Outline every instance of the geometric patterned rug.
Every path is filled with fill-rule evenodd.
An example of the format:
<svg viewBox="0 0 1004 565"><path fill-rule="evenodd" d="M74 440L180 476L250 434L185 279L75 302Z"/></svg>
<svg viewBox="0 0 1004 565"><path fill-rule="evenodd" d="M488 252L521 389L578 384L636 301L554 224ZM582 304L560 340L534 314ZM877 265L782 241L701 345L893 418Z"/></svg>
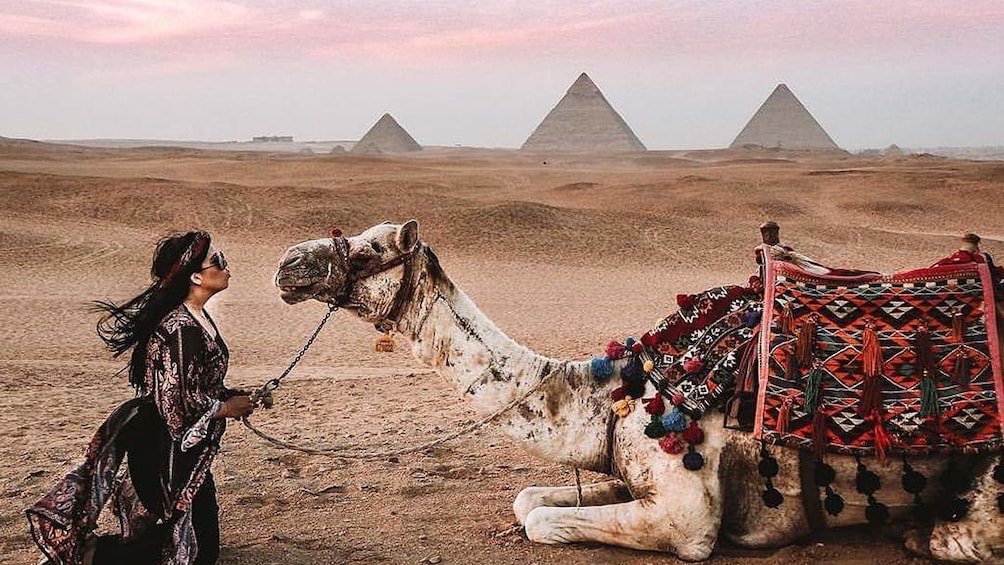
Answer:
<svg viewBox="0 0 1004 565"><path fill-rule="evenodd" d="M748 288L734 285L713 288L693 295L678 297L680 309L640 338L654 364L654 369L648 377L667 401L672 398L681 410L692 418L699 418L710 409L719 405L734 389L742 352L753 337L760 320L762 305L760 294Z"/></svg>
<svg viewBox="0 0 1004 565"><path fill-rule="evenodd" d="M763 315L759 333L759 376L754 436L766 442L804 449L862 455L911 454L939 452L985 452L1001 450L1004 388L990 273L986 265L970 264L941 266L890 275L867 274L843 277L815 275L764 253Z"/></svg>

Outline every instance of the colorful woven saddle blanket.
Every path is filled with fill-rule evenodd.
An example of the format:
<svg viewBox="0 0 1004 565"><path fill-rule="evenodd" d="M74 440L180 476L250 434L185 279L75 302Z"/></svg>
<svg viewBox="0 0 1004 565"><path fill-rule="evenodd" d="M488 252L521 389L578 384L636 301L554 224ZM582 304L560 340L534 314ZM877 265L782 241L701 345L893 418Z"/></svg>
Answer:
<svg viewBox="0 0 1004 565"><path fill-rule="evenodd" d="M1004 406L999 337L995 317L992 277L987 265L974 263L940 266L890 275L851 273L846 276L813 274L793 264L775 259L763 252L764 306L758 338L758 379L754 436L767 442L799 448L859 455L997 451L1001 449Z"/></svg>
<svg viewBox="0 0 1004 565"><path fill-rule="evenodd" d="M723 285L694 295L681 295L677 297L679 309L640 338L647 355L654 362L654 370L648 372L649 377L663 396L691 417L697 418L731 396L741 375L750 369L756 370L755 357L749 356L760 323L762 310L762 299L757 291L747 287Z"/></svg>

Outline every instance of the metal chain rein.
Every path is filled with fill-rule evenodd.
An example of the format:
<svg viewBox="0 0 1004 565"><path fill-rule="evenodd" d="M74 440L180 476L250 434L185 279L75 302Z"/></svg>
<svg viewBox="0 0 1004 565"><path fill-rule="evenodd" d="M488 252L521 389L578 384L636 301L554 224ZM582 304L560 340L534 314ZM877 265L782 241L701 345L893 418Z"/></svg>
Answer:
<svg viewBox="0 0 1004 565"><path fill-rule="evenodd" d="M293 369L300 361L316 339L323 328L331 316L338 308L336 305L331 304L326 313L315 330L284 371L277 377L271 379L251 395L251 402L252 406L262 406L266 408L270 408L272 403L271 396L271 392L279 387L283 379L290 374ZM247 418L246 416L241 419L247 426Z"/></svg>

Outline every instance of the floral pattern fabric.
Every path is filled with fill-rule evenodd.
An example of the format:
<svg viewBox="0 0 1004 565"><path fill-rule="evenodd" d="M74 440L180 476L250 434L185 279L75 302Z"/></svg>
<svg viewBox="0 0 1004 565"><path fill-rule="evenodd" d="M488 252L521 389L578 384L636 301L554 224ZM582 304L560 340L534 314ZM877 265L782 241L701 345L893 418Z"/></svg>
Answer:
<svg viewBox="0 0 1004 565"><path fill-rule="evenodd" d="M190 513L192 501L204 482L219 446L226 425L223 419L212 419L221 402L234 393L223 386L230 353L221 337L212 338L182 304L165 316L146 345L145 380L136 397L120 406L108 416L92 438L82 464L68 474L26 512L36 544L50 560L71 565L83 564L86 541L93 536L101 509L109 502L123 527L122 538L124 543L153 529L165 532L158 562L171 565L188 565L194 561L197 549ZM125 458L129 462L127 470L122 464Z"/></svg>

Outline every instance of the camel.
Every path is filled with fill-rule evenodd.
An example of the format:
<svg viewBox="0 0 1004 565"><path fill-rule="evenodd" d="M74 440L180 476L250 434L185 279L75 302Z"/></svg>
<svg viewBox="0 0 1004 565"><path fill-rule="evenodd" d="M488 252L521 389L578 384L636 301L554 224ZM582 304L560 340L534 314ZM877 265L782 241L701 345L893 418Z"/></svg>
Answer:
<svg viewBox="0 0 1004 565"><path fill-rule="evenodd" d="M441 375L484 417L506 408L494 422L535 457L611 476L609 480L582 485L580 497L576 486L527 487L514 499L514 514L529 540L545 544L591 542L671 554L691 562L709 558L720 535L743 548L775 548L796 542L819 526L834 527L865 522L866 497L854 491L855 460L850 456L827 455L837 477L834 488L843 494L847 510L836 516L815 516L802 501L820 501L820 491L802 492L799 451L771 446L779 471L773 483L786 502L771 509L760 500L764 482L757 472L762 445L748 433L724 428L721 414L713 410L700 421L706 435L700 450L705 464L696 471L685 469L680 457L668 455L642 432L650 415L638 408L619 419L611 410L611 393L617 381L594 378L588 361L562 360L542 356L515 342L482 313L466 293L445 274L434 252L420 240L418 223L413 219L402 224L381 223L351 237L334 236L302 242L287 249L274 279L282 298L288 305L312 299L340 307L381 331L395 331L410 343L413 355ZM937 521L932 529L912 531L906 539L908 549L937 559L960 562L1001 562L1004 557L1004 521L997 498L1003 487L993 477L1000 454L968 457L962 467L973 481L964 495L970 511L959 521ZM887 488L880 492L893 520L907 520L913 501L910 494L899 488L903 468L892 458L886 465L870 464ZM925 498L938 496L937 477L946 469L946 457L912 457L909 464L931 479ZM625 364L614 362L615 377ZM645 397L655 393L648 383Z"/></svg>

